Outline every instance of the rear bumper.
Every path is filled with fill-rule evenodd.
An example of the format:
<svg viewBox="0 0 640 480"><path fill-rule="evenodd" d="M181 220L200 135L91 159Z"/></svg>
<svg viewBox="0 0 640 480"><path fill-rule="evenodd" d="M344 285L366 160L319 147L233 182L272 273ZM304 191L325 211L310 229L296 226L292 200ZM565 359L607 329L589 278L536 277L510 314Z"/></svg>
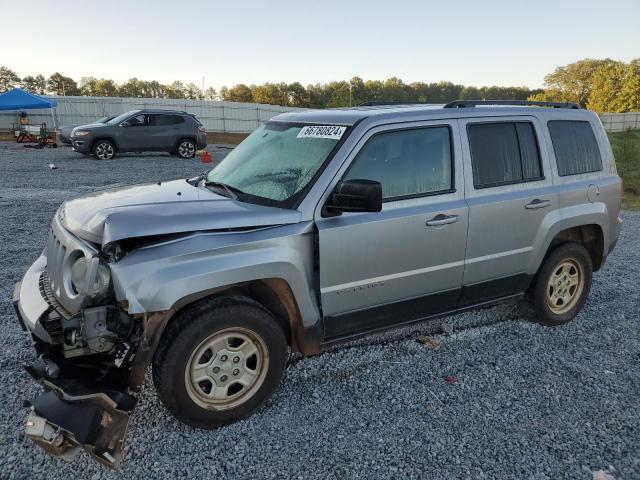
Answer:
<svg viewBox="0 0 640 480"><path fill-rule="evenodd" d="M198 134L196 143L197 143L196 147L198 150L203 149L207 146L206 135L204 134Z"/></svg>

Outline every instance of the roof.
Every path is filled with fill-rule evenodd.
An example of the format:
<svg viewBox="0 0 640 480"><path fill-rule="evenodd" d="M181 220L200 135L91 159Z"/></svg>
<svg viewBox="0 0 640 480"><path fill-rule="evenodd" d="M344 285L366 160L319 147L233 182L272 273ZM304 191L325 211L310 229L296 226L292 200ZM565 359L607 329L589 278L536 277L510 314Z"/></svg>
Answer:
<svg viewBox="0 0 640 480"><path fill-rule="evenodd" d="M18 88L15 88L0 95L0 111L7 110L45 109L54 108L58 102L43 97L26 92Z"/></svg>
<svg viewBox="0 0 640 480"><path fill-rule="evenodd" d="M320 124L353 125L365 119L385 120L400 117L404 120L413 119L417 120L430 117L449 118L472 117L488 115L529 115L537 113L558 113L567 114L573 112L579 115L587 111L565 108L555 108L520 106L484 106L469 108L444 108L444 104L412 104L398 105L387 105L367 106L318 110L308 110L283 113L273 118L274 121Z"/></svg>

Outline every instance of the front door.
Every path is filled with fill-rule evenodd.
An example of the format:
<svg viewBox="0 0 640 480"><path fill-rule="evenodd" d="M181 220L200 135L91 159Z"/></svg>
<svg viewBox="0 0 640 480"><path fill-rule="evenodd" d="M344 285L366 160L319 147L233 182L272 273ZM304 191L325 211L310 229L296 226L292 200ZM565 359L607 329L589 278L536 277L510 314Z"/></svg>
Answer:
<svg viewBox="0 0 640 480"><path fill-rule="evenodd" d="M458 299L463 276L468 217L462 186L462 172L454 166L461 155L456 122L439 121L414 124L409 128L379 127L368 132L345 163L338 179L364 179L380 181L383 192L383 207L380 213L345 213L332 217L323 217L319 208L315 217L319 235L319 259L320 287L326 339L337 338L411 321L454 308Z"/></svg>
<svg viewBox="0 0 640 480"><path fill-rule="evenodd" d="M138 114L124 121L120 126L119 149L123 151L130 151L148 149L149 145L149 137L151 133L151 128L149 125L149 115L145 114Z"/></svg>

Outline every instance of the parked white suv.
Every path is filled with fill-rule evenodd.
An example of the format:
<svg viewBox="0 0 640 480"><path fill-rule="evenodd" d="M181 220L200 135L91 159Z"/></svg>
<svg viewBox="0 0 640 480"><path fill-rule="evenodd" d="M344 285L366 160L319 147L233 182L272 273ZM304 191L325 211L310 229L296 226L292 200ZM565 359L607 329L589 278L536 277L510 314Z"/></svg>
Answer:
<svg viewBox="0 0 640 480"><path fill-rule="evenodd" d="M289 350L311 356L331 345L377 331L511 299L527 298L535 320L546 325L560 325L574 318L587 300L593 272L601 268L619 236L620 183L607 137L597 116L570 104L542 103L543 107L490 105L519 102L456 102L443 106L384 106L285 113L262 125L210 172L195 178L121 188L64 202L53 219L47 247L15 288L14 300L20 322L32 338L39 357L29 371L46 389L33 403L26 434L52 454L61 455L81 446L104 465L117 465L129 418L137 400L129 391L140 389L147 366L153 362L153 378L162 402L176 418L194 427L213 428L247 416L262 406L280 382Z"/></svg>

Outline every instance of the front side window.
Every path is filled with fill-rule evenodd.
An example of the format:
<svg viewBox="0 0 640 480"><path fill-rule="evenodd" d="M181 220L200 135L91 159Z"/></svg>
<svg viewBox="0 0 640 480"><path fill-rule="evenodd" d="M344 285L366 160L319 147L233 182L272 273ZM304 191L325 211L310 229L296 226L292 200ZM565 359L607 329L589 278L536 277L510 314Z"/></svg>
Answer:
<svg viewBox="0 0 640 480"><path fill-rule="evenodd" d="M556 158L558 174L564 176L601 171L603 167L599 148L589 121L572 121L558 120L547 122Z"/></svg>
<svg viewBox="0 0 640 480"><path fill-rule="evenodd" d="M130 127L134 127L145 126L147 123L147 115L141 114L130 118L124 122L124 124Z"/></svg>
<svg viewBox="0 0 640 480"><path fill-rule="evenodd" d="M345 176L345 180L365 179L381 182L384 200L449 191L453 188L452 173L452 158L450 129L444 126L394 131L377 134L370 139L358 154Z"/></svg>
<svg viewBox="0 0 640 480"><path fill-rule="evenodd" d="M540 157L538 145L533 125L529 122L496 122L490 123L468 124L468 130L469 144L471 152L474 187L478 189L543 179L540 163Z"/></svg>
<svg viewBox="0 0 640 480"><path fill-rule="evenodd" d="M241 143L218 165L207 176L207 181L222 183L243 193L256 197L264 203L273 203L288 207L288 201L302 191L309 183L325 162L340 140L345 135L346 126L309 126L278 122L268 122L257 129Z"/></svg>

